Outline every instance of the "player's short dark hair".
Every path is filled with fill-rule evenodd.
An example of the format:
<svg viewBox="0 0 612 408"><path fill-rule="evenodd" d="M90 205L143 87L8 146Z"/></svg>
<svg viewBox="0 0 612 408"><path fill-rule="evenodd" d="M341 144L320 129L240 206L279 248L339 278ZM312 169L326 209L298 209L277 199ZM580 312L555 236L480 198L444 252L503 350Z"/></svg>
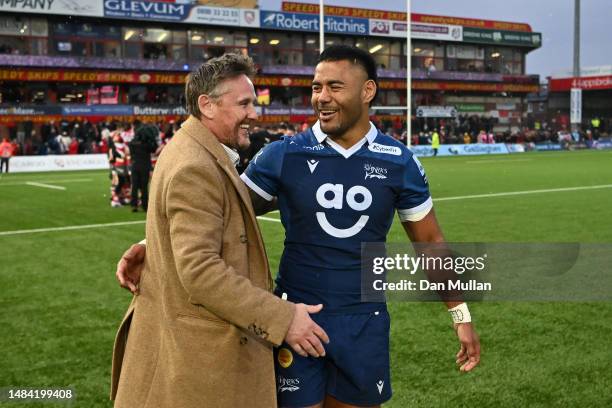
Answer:
<svg viewBox="0 0 612 408"><path fill-rule="evenodd" d="M348 61L363 68L367 75L368 80L372 80L375 84L378 92L378 81L376 63L372 55L365 50L356 47L345 45L333 45L323 50L319 57L317 63L329 61ZM372 103L376 97L377 92L372 100Z"/></svg>

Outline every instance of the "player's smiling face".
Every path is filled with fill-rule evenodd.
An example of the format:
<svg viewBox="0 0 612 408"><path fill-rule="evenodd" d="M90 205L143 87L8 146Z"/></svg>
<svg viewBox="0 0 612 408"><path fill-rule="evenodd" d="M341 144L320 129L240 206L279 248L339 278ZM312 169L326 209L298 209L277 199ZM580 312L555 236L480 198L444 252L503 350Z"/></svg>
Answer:
<svg viewBox="0 0 612 408"><path fill-rule="evenodd" d="M367 121L368 109L368 101L363 100L367 93L363 92L368 81L366 72L360 65L352 63L346 60L339 61L327 61L321 62L316 66L314 78L312 84L312 95L311 102L323 132L331 136L342 136L357 124L360 119Z"/></svg>

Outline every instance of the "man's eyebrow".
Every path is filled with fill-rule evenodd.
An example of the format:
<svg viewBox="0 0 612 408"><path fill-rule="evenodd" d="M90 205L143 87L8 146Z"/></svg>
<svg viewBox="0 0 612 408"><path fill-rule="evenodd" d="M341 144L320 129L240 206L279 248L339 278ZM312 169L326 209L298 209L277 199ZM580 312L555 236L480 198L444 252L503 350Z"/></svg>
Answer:
<svg viewBox="0 0 612 408"><path fill-rule="evenodd" d="M254 97L248 96L250 97L243 97L238 100L238 103L251 102L258 100Z"/></svg>
<svg viewBox="0 0 612 408"><path fill-rule="evenodd" d="M338 80L331 80L326 82L326 84L330 86L340 84L340 85L344 85L345 83L344 81ZM312 85L321 85L321 82L316 80L312 80Z"/></svg>

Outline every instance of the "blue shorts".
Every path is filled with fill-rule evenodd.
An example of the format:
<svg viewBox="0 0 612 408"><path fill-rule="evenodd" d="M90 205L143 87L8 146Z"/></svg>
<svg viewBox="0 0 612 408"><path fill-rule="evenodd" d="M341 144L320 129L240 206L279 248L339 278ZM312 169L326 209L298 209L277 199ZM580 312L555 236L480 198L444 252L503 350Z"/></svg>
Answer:
<svg viewBox="0 0 612 408"><path fill-rule="evenodd" d="M302 407L316 404L324 400L326 393L344 403L359 406L379 405L390 399L392 394L390 379L389 340L390 318L384 304L378 310L364 313L320 314L311 315L314 321L324 329L330 338L330 344L324 345L327 355L321 358L303 357L294 352L288 344L284 343L274 351L278 399L279 407Z"/></svg>

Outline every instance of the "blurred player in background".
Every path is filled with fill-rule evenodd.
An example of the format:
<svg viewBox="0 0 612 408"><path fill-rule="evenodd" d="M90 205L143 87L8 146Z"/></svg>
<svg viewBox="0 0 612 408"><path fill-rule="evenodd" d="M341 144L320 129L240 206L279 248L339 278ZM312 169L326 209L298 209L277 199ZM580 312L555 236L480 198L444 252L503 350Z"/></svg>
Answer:
<svg viewBox="0 0 612 408"><path fill-rule="evenodd" d="M139 201L142 209L146 212L148 204L148 186L150 173L152 169L152 154L156 152L158 145L157 140L159 136L159 131L154 125L146 124L136 129L135 135L131 142L128 144L131 164L131 172L130 176L131 182L131 200L132 212L138 212ZM139 191L141 196L139 200Z"/></svg>
<svg viewBox="0 0 612 408"><path fill-rule="evenodd" d="M9 173L9 161L12 156L14 152L14 146L10 143L9 139L5 137L0 145L0 173L2 173L2 169L5 169L5 173Z"/></svg>
<svg viewBox="0 0 612 408"><path fill-rule="evenodd" d="M111 207L119 207L130 202L129 191L129 171L128 167L129 159L129 147L125 144L119 129L113 133L112 138L113 143L108 152L109 162L111 165Z"/></svg>

